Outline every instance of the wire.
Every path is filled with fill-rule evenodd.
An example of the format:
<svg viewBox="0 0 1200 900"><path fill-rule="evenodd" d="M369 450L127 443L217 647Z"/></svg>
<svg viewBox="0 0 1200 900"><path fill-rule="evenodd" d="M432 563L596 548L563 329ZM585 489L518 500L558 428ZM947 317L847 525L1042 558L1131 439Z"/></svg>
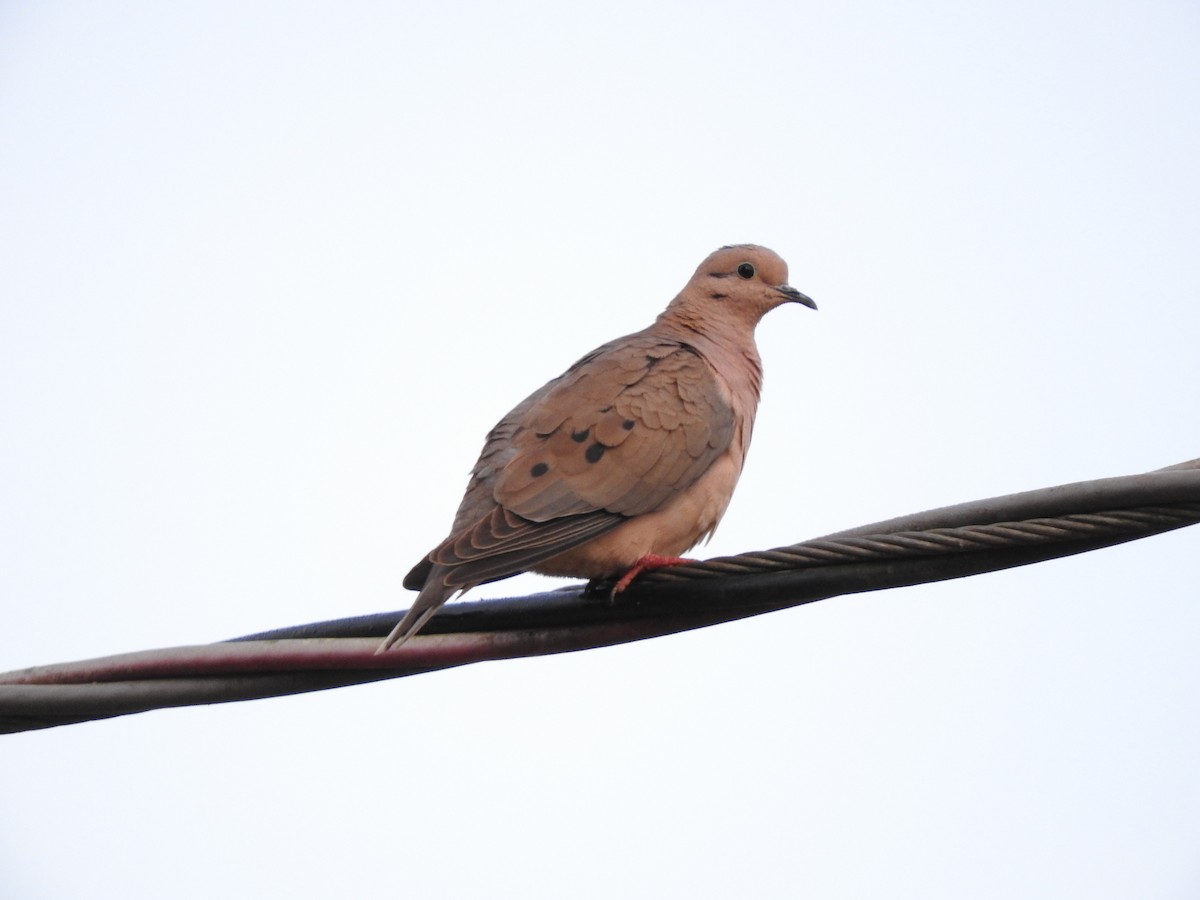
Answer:
<svg viewBox="0 0 1200 900"><path fill-rule="evenodd" d="M940 528L811 541L787 547L677 566L656 572L656 581L671 581L794 569L853 561L966 552L1016 545L1077 540L1175 528L1194 523L1200 515L1200 504L1188 504L1177 507L1151 507L951 528Z"/></svg>
<svg viewBox="0 0 1200 900"><path fill-rule="evenodd" d="M419 635L395 651L374 655L379 640L401 616L400 611L284 628L213 644L138 652L94 660L36 667L0 675L0 733L38 729L162 708L280 696L410 675L481 661L568 652L657 637L841 595L962 577L1089 551L1200 522L1200 459L1155 472L1053 487L919 513L780 548L674 567L642 576L614 601L578 586L519 598L456 604L444 608Z"/></svg>

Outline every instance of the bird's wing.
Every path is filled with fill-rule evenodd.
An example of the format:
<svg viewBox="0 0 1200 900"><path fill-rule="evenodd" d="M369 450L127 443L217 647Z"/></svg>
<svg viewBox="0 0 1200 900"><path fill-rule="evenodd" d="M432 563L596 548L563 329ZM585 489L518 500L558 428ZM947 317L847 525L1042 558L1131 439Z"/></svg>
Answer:
<svg viewBox="0 0 1200 900"><path fill-rule="evenodd" d="M676 341L634 335L614 342L589 355L514 410L490 434L455 524L454 532L408 575L405 586L420 587L435 564L447 585L467 587L521 572L610 530L629 518L655 511L692 486L731 444L736 418L708 363L693 349Z"/></svg>
<svg viewBox="0 0 1200 900"><path fill-rule="evenodd" d="M734 430L734 412L721 392L711 366L695 351L681 343L643 340L618 345L572 369L527 411L510 439L514 452L497 476L494 492L498 504L534 522L548 522L563 517L601 510L629 517L654 511L691 486L729 446Z"/></svg>

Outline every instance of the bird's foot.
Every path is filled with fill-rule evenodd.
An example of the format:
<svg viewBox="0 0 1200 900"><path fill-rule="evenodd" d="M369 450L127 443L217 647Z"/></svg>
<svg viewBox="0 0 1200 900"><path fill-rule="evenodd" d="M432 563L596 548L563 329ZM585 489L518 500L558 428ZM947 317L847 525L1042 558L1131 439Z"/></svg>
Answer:
<svg viewBox="0 0 1200 900"><path fill-rule="evenodd" d="M647 554L642 557L615 583L610 593L610 598L615 598L617 594L622 592L642 573L672 566L697 562L693 559L669 556L662 556L655 554Z"/></svg>
<svg viewBox="0 0 1200 900"><path fill-rule="evenodd" d="M594 577L587 581L582 590L583 597L590 600L603 599L608 599L611 594L612 579L605 577Z"/></svg>

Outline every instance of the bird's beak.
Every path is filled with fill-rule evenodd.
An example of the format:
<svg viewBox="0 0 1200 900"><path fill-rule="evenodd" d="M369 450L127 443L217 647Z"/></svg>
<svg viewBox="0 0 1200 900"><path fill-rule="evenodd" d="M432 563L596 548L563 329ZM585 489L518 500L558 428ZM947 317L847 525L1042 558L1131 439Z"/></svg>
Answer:
<svg viewBox="0 0 1200 900"><path fill-rule="evenodd" d="M816 311L818 305L809 297L787 284L783 284L775 287L776 291L785 297L787 301L799 303Z"/></svg>

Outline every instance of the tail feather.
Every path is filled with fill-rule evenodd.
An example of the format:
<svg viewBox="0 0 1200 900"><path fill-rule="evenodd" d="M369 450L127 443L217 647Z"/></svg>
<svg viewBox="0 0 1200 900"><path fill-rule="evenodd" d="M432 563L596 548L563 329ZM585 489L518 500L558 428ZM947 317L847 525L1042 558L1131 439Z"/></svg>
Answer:
<svg viewBox="0 0 1200 900"><path fill-rule="evenodd" d="M427 556L420 561L405 577L403 581L403 587L408 590L419 591L424 585L428 578L433 566L432 562Z"/></svg>
<svg viewBox="0 0 1200 900"><path fill-rule="evenodd" d="M445 585L440 579L429 577L410 608L376 650L376 654L383 653L393 647L398 647L418 632L426 623L459 588Z"/></svg>

